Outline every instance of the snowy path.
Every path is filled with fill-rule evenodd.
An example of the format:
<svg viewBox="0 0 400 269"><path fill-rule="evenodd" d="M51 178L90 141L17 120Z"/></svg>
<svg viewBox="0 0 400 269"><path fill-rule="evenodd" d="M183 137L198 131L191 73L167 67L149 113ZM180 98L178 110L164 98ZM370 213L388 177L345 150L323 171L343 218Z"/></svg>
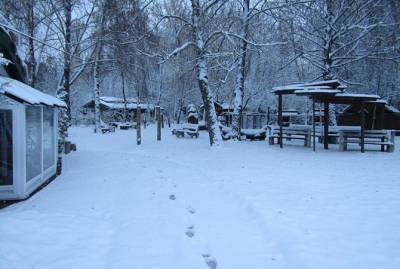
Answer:
<svg viewBox="0 0 400 269"><path fill-rule="evenodd" d="M63 174L42 191L27 201L0 211L0 268L69 268L191 268L198 269L241 268L395 268L400 266L400 233L398 227L400 220L400 179L398 175L399 150L392 154L373 152L362 154L355 152L340 153L335 151L312 153L302 147L286 147L283 151L264 142L226 143L222 149L209 149L205 132L198 140L178 139L165 132L162 142L156 142L153 128L144 129L143 145L136 147L133 131L118 131L112 134L96 135L86 128L74 128L71 137L78 143L78 151L66 157Z"/></svg>

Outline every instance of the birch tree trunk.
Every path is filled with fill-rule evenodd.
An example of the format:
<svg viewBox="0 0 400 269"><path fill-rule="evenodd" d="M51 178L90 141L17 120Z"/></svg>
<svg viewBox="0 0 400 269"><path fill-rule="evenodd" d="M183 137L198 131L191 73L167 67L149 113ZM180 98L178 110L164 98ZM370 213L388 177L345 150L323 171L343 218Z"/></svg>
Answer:
<svg viewBox="0 0 400 269"><path fill-rule="evenodd" d="M100 131L101 126L100 97L100 84L99 77L100 69L99 62L101 55L101 47L99 43L95 57L94 66L94 71L93 75L94 79L94 104L95 108L94 111L95 121L95 125L94 132L96 133Z"/></svg>
<svg viewBox="0 0 400 269"><path fill-rule="evenodd" d="M35 87L36 79L36 64L35 51L34 42L32 38L28 38L28 50L29 50L27 67L28 83L31 87ZM34 32L35 27L34 6L34 0L31 0L27 1L27 22L28 34L33 37L35 33Z"/></svg>
<svg viewBox="0 0 400 269"><path fill-rule="evenodd" d="M71 63L71 37L72 15L72 4L71 0L63 0L63 10L65 18L64 24L65 22L64 50L64 54L63 78L61 84L58 89L57 93L57 97L62 100L66 103L67 107L66 109L62 109L59 114L59 149L62 153L64 150L64 144L65 140L68 135L68 129L70 125L71 116L70 101L70 85Z"/></svg>
<svg viewBox="0 0 400 269"><path fill-rule="evenodd" d="M201 94L204 106L206 117L206 121L207 127L209 134L210 146L219 146L222 137L218 122L217 116L214 104L214 97L209 85L208 78L208 74L206 58L206 52L204 48L204 42L202 34L202 17L203 15L201 11L199 0L191 0L192 8L192 33L194 41L197 47L196 50L196 68L198 80L199 87Z"/></svg>
<svg viewBox="0 0 400 269"><path fill-rule="evenodd" d="M235 87L234 94L234 109L232 117L232 130L231 139L239 139L240 137L241 121L243 106L244 89L245 79L246 56L247 54L247 43L249 24L249 14L250 0L243 0L243 11L241 25L241 30L240 35L242 38L240 41L240 53L238 61L238 68Z"/></svg>
<svg viewBox="0 0 400 269"><path fill-rule="evenodd" d="M94 114L94 121L95 125L94 132L96 133L101 131L101 127L102 123L100 105L100 62L102 53L103 45L102 39L103 37L105 25L106 7L106 3L102 1L99 6L101 16L100 19L97 30L97 37L95 51L94 67L93 71L94 85L94 107L95 105Z"/></svg>
<svg viewBox="0 0 400 269"><path fill-rule="evenodd" d="M124 117L124 121L126 122L128 121L127 114L127 101L125 89L125 79L124 72L125 71L121 70L122 87L122 91L124 104L124 111L123 109ZM136 108L139 109L139 108L140 107Z"/></svg>
<svg viewBox="0 0 400 269"><path fill-rule="evenodd" d="M334 34L332 26L334 19L334 0L326 0L327 15L326 19L328 23L327 22L325 31L324 50L324 65L325 69L323 72L323 80L330 80L335 78L332 69L333 62L332 55L334 39ZM336 113L336 104L329 104L329 126L337 126Z"/></svg>

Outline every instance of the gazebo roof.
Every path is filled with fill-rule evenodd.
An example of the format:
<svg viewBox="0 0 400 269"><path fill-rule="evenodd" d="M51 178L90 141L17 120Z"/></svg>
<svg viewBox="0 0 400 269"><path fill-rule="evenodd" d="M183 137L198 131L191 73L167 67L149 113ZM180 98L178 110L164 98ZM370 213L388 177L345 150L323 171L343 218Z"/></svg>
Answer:
<svg viewBox="0 0 400 269"><path fill-rule="evenodd" d="M340 104L349 104L363 102L367 102L380 103L384 102L378 95L360 94L345 93L346 85L342 84L339 80L330 80L328 81L320 81L309 83L288 85L284 86L274 87L272 92L278 95L287 95L291 94L301 96L307 96L313 99L318 102L325 102Z"/></svg>
<svg viewBox="0 0 400 269"><path fill-rule="evenodd" d="M4 94L4 95L21 103L27 103L32 105L37 104L41 104L49 106L66 107L66 104L62 101L55 97L44 93L29 86L19 81L6 77L0 77L0 94Z"/></svg>
<svg viewBox="0 0 400 269"><path fill-rule="evenodd" d="M335 93L339 92L343 92L346 87L344 84L340 83L340 81L338 80L329 80L325 81L318 81L309 83L295 84L288 85L284 86L273 87L272 93L279 94L296 94L297 91L317 91L322 92L324 91L329 93L329 91L333 90L337 91Z"/></svg>
<svg viewBox="0 0 400 269"><path fill-rule="evenodd" d="M362 94L340 93L336 93L338 94L328 95L316 95L312 97L318 102L327 101L330 103L341 104L350 104L363 102L367 102L382 103L382 100L380 100L380 96L376 95ZM313 94L308 94L311 95Z"/></svg>

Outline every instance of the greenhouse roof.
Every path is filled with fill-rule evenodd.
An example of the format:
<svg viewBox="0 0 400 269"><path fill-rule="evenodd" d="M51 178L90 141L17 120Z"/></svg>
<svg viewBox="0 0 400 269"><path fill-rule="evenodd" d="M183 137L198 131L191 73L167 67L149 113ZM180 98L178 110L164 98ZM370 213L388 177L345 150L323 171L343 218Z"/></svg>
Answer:
<svg viewBox="0 0 400 269"><path fill-rule="evenodd" d="M55 97L44 93L31 87L28 85L16 80L6 77L0 77L0 94L3 94L21 103L36 104L41 104L49 106L66 107L66 104L62 101Z"/></svg>

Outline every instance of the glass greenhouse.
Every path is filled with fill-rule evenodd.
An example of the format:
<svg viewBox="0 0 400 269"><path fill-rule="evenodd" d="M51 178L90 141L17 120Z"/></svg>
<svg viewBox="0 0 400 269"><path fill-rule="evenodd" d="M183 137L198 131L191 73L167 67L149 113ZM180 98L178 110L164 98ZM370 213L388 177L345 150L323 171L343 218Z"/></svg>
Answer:
<svg viewBox="0 0 400 269"><path fill-rule="evenodd" d="M19 81L6 77L0 77L0 200L23 199L27 197L45 182L56 174L57 158L57 108L66 106L63 102L56 98L45 94Z"/></svg>

